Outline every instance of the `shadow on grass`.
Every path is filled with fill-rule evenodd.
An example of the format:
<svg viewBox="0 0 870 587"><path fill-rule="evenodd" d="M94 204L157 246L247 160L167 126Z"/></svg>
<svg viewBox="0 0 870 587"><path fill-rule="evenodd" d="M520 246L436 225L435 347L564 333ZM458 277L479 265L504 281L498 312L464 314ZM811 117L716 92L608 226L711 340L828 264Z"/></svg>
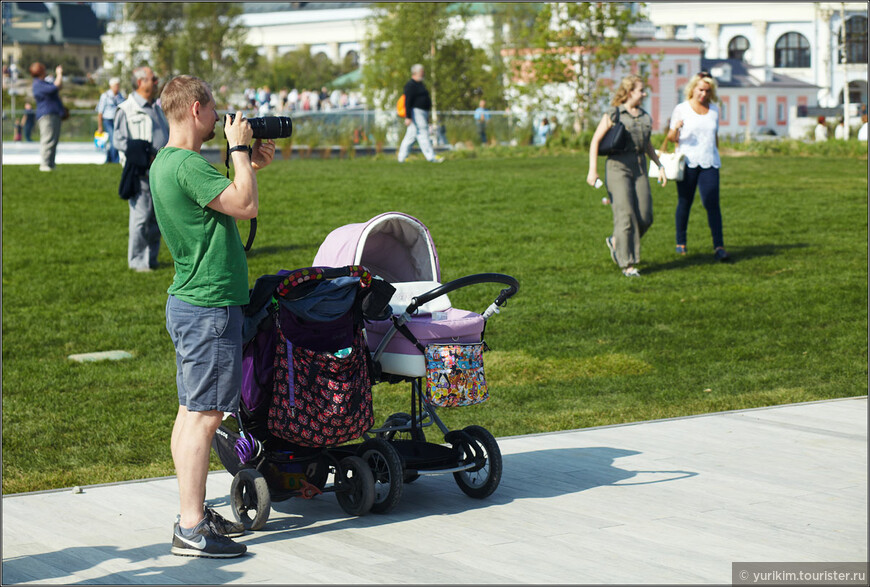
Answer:
<svg viewBox="0 0 870 587"><path fill-rule="evenodd" d="M784 251L811 247L809 243L794 243L790 244L764 244L740 247L726 247L731 258L725 263L735 263L761 257L775 256ZM644 267L643 273L648 274L675 269L683 269L696 266L721 263L714 257L713 253L690 252L684 257L675 256L674 260L664 263L656 263Z"/></svg>

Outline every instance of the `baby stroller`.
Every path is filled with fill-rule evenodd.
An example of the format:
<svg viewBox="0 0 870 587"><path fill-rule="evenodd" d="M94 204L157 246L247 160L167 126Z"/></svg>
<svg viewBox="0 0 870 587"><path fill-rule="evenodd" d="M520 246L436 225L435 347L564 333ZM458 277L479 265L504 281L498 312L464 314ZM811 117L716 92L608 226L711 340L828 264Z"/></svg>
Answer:
<svg viewBox="0 0 870 587"><path fill-rule="evenodd" d="M211 443L226 470L234 475L231 490L232 514L249 529L258 530L266 524L272 502L296 497L311 498L324 492L334 492L341 507L350 515L365 515L375 503L375 481L367 461L392 462L399 471L399 456L387 442L380 440L349 447L338 446L360 436L373 425L371 359L362 334L363 319L383 316L393 289L383 282L373 283L369 272L358 266L335 268L308 268L260 277L251 291L249 304L245 308L243 379L239 413L228 415ZM335 482L326 486L331 472Z"/></svg>
<svg viewBox="0 0 870 587"><path fill-rule="evenodd" d="M483 498L492 494L501 481L502 459L495 437L483 427L473 426L451 431L438 416L437 407L470 405L488 399L483 370L484 331L487 320L518 291L519 285L515 277L494 273L469 275L441 285L438 255L428 229L417 219L399 212L389 212L377 216L364 223L346 225L332 231L323 242L314 260L315 265L328 266L363 263L373 275L390 283L396 289L390 301L390 317L366 320L366 337L377 379L389 383L411 382L411 413L400 412L390 415L381 426L366 433L391 443L402 457L402 479L408 484L421 476L452 473L460 489L470 497ZM453 308L447 294L457 289L483 283L499 283L508 286L482 314ZM434 425L441 431L446 445L427 442L424 429Z"/></svg>

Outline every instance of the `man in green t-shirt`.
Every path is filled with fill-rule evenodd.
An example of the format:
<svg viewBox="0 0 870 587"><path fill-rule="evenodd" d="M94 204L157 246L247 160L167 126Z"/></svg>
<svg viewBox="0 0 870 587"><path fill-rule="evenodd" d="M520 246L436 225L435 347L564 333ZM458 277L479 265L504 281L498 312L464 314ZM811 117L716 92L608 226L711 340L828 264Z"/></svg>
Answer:
<svg viewBox="0 0 870 587"><path fill-rule="evenodd" d="M216 105L209 85L194 76L178 76L166 84L161 96L162 108L169 122L169 141L158 153L150 170L150 183L157 220L175 266L175 277L167 293L166 324L176 350L179 408L171 436L171 450L179 486L180 515L174 527L171 551L175 555L226 558L242 555L247 549L229 538L244 534L244 524L232 523L204 505L211 441L226 412L237 412L240 398L242 362L242 305L248 303L248 271L244 250L235 219L253 219L258 213L258 190L255 173L274 160L275 141L255 141L251 150L252 129L240 111L231 124L229 115L223 124L235 171L234 181L222 176L200 153L202 144L215 136Z"/></svg>

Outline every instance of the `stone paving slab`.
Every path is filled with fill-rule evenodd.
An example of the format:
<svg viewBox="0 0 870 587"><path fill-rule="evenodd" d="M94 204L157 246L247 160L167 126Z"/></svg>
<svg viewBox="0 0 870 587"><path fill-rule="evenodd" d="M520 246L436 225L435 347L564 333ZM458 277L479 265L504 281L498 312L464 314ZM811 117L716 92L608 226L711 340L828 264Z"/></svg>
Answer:
<svg viewBox="0 0 870 587"><path fill-rule="evenodd" d="M867 398L863 397L545 434L498 439L505 463L502 484L488 500L466 498L449 475L426 477L405 486L401 502L390 514L347 517L332 495L274 503L266 528L241 538L250 552L239 559L213 560L174 557L169 552L172 521L178 508L174 477L85 488L79 495L69 490L3 496L2 583L87 584L221 584L230 583L309 584L424 584L731 583L732 562L751 561L837 562L868 561ZM209 503L229 518L230 474L214 471L208 478Z"/></svg>

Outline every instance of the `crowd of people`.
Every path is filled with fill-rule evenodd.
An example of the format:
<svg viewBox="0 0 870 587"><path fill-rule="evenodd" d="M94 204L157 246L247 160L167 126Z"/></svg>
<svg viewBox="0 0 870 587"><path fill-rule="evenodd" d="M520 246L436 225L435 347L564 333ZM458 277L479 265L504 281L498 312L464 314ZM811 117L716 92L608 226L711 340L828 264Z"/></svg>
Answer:
<svg viewBox="0 0 870 587"><path fill-rule="evenodd" d="M269 86L263 86L256 89L248 87L244 90L245 108L256 110L261 116L271 114L288 114L294 112L326 111L338 109L354 108L362 104L362 97L358 92L339 89L334 89L330 92L325 86L318 91L305 89L301 90L284 88L277 92L272 92Z"/></svg>

